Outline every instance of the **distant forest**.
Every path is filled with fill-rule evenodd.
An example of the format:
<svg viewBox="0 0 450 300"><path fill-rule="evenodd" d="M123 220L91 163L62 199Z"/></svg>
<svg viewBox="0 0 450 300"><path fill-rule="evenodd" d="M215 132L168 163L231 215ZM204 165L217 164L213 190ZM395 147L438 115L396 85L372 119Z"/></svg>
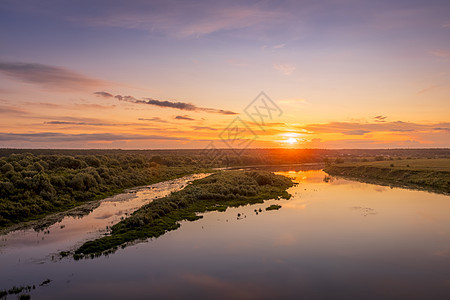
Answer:
<svg viewBox="0 0 450 300"><path fill-rule="evenodd" d="M19 154L30 153L36 156L43 155L64 155L73 156L96 155L130 155L134 156L138 155L154 161L158 160L162 164L169 166L178 166L186 164L201 164L204 166L214 166L218 167L244 165L267 164L271 165L301 163L310 162L323 162L324 158L340 158L349 162L377 156L406 158L446 158L450 157L450 149L446 148L416 149L342 149L338 150L320 149L283 149L247 149L243 151L235 152L231 149L219 149L218 153L204 151L200 149L149 150L91 149L84 150L62 149L0 149L0 157L6 157L12 154Z"/></svg>

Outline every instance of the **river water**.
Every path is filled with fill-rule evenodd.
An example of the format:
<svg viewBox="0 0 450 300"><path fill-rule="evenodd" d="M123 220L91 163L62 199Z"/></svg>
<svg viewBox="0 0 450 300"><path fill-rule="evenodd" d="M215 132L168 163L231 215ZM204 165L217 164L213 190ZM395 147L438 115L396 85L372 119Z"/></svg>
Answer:
<svg viewBox="0 0 450 300"><path fill-rule="evenodd" d="M181 228L149 241L130 246L106 257L76 261L70 258L59 259L56 253L73 249L85 241L103 235L107 227L145 203L185 186L193 178L189 177L137 190L105 200L92 213L80 218L68 217L40 233L30 230L12 232L2 238L0 245L0 289L8 289L15 285L37 285L30 293L33 299L143 299L147 298L164 299L193 298L228 299L337 299L450 299L450 197L428 192L388 187L336 178L324 182L325 173L320 170L296 170L277 172L292 178L299 183L288 191L294 196L289 200L269 200L262 204L229 209L225 212L210 212L203 214L205 218L192 222L182 222ZM264 209L272 204L280 204L282 208L273 212ZM50 283L39 286L45 279L51 279Z"/></svg>

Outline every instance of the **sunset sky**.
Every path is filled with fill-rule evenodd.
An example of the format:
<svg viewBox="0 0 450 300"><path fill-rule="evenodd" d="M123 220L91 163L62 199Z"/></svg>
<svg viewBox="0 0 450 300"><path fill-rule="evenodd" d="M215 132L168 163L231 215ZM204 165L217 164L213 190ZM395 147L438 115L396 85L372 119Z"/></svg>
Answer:
<svg viewBox="0 0 450 300"><path fill-rule="evenodd" d="M221 140L224 131L238 116L246 128L257 135L250 147L337 148L393 148L450 147L450 0L368 1L345 0L327 1L50 1L2 0L0 4L0 147L29 148L117 148L130 149L203 148L213 141L217 147L228 147ZM260 127L243 111L263 91L281 109Z"/></svg>

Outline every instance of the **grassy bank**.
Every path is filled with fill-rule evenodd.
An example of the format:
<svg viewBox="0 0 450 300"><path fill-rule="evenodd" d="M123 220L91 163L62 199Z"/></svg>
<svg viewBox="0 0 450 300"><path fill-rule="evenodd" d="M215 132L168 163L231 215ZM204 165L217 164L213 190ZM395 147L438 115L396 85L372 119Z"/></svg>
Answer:
<svg viewBox="0 0 450 300"><path fill-rule="evenodd" d="M404 160L394 160L351 163L337 164L329 166L324 169L330 175L347 177L364 181L380 183L387 185L404 186L414 188L424 189L437 192L450 193L450 159L406 159Z"/></svg>
<svg viewBox="0 0 450 300"><path fill-rule="evenodd" d="M168 196L154 201L142 207L126 219L112 226L110 235L86 243L76 250L74 257L78 258L88 254L97 255L110 252L130 242L159 236L170 230L176 229L180 226L179 221L186 220L192 221L202 218L196 214L208 211L224 211L230 206L238 206L256 203L261 203L265 200L282 197L287 198L291 197L285 190L294 184L291 180L283 176L263 171L224 171L193 182L184 189Z"/></svg>

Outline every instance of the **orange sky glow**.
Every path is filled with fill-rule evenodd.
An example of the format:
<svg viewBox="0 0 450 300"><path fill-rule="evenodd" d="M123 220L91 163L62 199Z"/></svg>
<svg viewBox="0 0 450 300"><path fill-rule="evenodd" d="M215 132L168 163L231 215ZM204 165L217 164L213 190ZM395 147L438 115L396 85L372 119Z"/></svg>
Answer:
<svg viewBox="0 0 450 300"><path fill-rule="evenodd" d="M218 4L204 1L192 1L202 9L193 11L192 4L167 5L163 3L130 1L124 6L104 10L100 4L94 7L82 6L76 10L55 2L50 8L37 2L24 5L14 1L4 1L0 7L0 148L113 148L134 149L203 148L213 141L217 147L227 147L222 138L230 123L238 116L256 136L250 147L279 148L416 148L450 147L450 4L445 1L411 1L394 3L382 0L378 6L369 1L326 1L314 4L308 1L256 2L241 1ZM266 119L263 127L245 113L245 109L263 90L281 111Z"/></svg>

